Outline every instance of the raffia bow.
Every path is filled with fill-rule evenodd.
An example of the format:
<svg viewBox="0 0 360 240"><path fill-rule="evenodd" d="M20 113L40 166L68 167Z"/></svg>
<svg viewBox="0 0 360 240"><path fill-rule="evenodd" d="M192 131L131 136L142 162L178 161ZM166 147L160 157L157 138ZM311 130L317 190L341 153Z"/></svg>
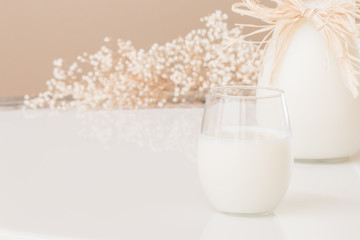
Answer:
<svg viewBox="0 0 360 240"><path fill-rule="evenodd" d="M359 49L360 35L356 21L360 19L359 0L351 0L323 1L326 6L319 8L311 8L306 5L303 0L271 0L276 3L276 7L272 8L263 5L254 0L244 0L241 2L233 4L232 10L237 13L259 19L268 25L239 24L240 26L254 28L259 28L244 36L246 37L262 33L267 33L259 45L259 50L263 45L266 54L267 49L272 41L275 45L275 55L274 66L272 70L273 75L279 62L286 51L293 35L297 27L305 21L311 21L326 40L329 48L332 48L344 75L346 87L350 90L354 97L358 97L360 84L357 77L360 73L360 60L357 54ZM277 35L273 34L276 29Z"/></svg>

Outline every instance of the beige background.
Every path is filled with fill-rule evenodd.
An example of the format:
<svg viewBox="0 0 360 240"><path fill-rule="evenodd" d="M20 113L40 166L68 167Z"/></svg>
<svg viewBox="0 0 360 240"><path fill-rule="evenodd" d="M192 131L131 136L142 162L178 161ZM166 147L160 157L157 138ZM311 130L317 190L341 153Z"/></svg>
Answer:
<svg viewBox="0 0 360 240"><path fill-rule="evenodd" d="M0 97L30 94L35 94L45 89L45 83L52 75L52 61L60 57L65 59L65 63L71 63L80 54L85 51L92 53L99 49L105 36L113 38L120 38L132 41L137 48L147 48L155 42L163 43L176 37L185 34L194 28L202 27L199 19L203 16L207 15L219 8L230 15L230 26L239 21L249 21L231 12L231 5L237 0L0 0Z"/></svg>

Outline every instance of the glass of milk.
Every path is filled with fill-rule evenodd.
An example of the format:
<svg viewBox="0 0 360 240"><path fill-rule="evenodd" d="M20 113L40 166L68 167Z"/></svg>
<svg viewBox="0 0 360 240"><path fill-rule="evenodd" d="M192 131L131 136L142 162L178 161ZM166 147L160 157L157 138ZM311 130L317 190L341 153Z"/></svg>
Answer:
<svg viewBox="0 0 360 240"><path fill-rule="evenodd" d="M206 99L198 148L198 163L200 179L205 192L214 208L219 211L225 213L245 215L263 215L271 212L279 203L283 197L288 187L293 162L293 158L290 141L291 134L288 116L283 91L275 88L254 86L224 86L211 89Z"/></svg>

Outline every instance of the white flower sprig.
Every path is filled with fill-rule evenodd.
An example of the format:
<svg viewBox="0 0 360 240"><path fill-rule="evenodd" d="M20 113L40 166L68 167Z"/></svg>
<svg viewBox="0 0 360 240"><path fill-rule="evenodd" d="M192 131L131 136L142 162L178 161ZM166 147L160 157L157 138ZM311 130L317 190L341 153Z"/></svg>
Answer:
<svg viewBox="0 0 360 240"><path fill-rule="evenodd" d="M206 94L211 87L238 83L245 84L254 84L257 79L259 61L261 52L256 52L256 45L250 42L237 41L229 45L228 39L242 39L242 29L238 27L228 29L226 21L228 16L219 11L201 19L205 24L206 28L192 31L184 37L180 37L163 45L155 44L147 51L135 49L131 42L119 39L114 41L107 37L104 39L105 45L97 52L91 55L84 53L72 64L66 68L61 58L54 61L53 78L47 81L47 90L32 98L25 96L25 105L31 108L38 108L49 107L56 110L63 110L71 108L88 109L106 109L127 108L134 109L139 108L162 107L175 103L195 103L200 102L202 97Z"/></svg>

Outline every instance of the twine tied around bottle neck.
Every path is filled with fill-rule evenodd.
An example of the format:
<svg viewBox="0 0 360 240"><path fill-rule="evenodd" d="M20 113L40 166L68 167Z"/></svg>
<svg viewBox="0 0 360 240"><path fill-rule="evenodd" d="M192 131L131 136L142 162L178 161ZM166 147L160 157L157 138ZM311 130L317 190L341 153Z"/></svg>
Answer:
<svg viewBox="0 0 360 240"><path fill-rule="evenodd" d="M318 13L318 9L316 8L308 8L304 10L302 14L302 17L309 20Z"/></svg>
<svg viewBox="0 0 360 240"><path fill-rule="evenodd" d="M265 37L259 43L258 49L264 47L265 54L262 58L262 63L271 42L275 47L275 56L271 79L272 79L276 69L288 47L295 31L300 25L306 21L311 21L326 40L328 47L328 53L332 49L336 57L344 76L345 85L356 99L359 94L359 89L360 83L357 76L360 75L360 62L359 55L360 34L356 20L360 20L359 0L329 0L320 8L313 8L306 5L303 0L271 0L277 5L274 7L269 7L261 4L254 0L242 0L242 2L235 3L232 7L233 11L242 15L259 19L267 25L238 24L239 26L256 29L245 35L244 38L261 33L265 33ZM272 34L276 31L276 34Z"/></svg>

